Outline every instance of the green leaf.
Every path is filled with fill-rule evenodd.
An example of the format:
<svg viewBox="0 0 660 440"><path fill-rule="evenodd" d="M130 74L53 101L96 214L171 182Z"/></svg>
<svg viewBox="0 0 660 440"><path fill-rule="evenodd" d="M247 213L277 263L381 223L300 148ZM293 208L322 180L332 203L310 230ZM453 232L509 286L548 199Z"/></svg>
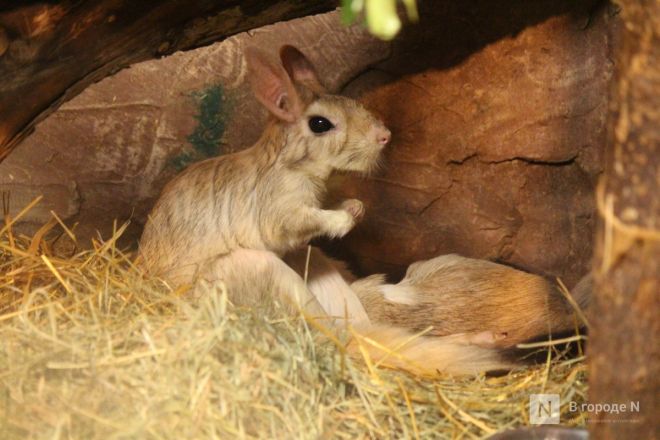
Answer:
<svg viewBox="0 0 660 440"><path fill-rule="evenodd" d="M356 18L356 14L351 5L355 2L352 0L341 0L341 22L345 25L349 25L354 22Z"/></svg>
<svg viewBox="0 0 660 440"><path fill-rule="evenodd" d="M419 20L419 16L417 6L417 1L415 0L402 0L406 9L406 10L408 17L411 21L415 21L415 22Z"/></svg>
<svg viewBox="0 0 660 440"><path fill-rule="evenodd" d="M365 0L366 6L366 13L367 25L370 32L381 39L388 40L392 39L399 31L401 27L401 22L397 14L396 7L396 0Z"/></svg>

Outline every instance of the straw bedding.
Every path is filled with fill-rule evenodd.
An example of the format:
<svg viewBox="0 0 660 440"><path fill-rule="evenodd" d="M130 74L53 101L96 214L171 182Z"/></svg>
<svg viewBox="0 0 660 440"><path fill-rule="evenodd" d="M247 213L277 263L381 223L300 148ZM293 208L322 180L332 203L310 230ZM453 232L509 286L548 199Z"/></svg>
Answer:
<svg viewBox="0 0 660 440"><path fill-rule="evenodd" d="M75 243L74 231L53 234L52 227L67 228L56 218L31 238L14 235L8 217L0 231L0 438L106 439L259 438L483 438L508 427L528 424L527 406L530 393L559 393L563 400L585 401L586 387L585 367L580 359L568 359L552 344L540 349L548 353L548 362L495 377L413 377L404 373L378 368L367 359L347 359L342 350L346 337L332 337L303 318L266 317L259 309L239 309L230 303L221 285L194 300L156 280L146 278L131 262L130 256L114 246L122 227L107 241L98 240L91 251L70 253L65 257L52 250L64 241ZM584 425L583 417L562 413L562 425Z"/></svg>

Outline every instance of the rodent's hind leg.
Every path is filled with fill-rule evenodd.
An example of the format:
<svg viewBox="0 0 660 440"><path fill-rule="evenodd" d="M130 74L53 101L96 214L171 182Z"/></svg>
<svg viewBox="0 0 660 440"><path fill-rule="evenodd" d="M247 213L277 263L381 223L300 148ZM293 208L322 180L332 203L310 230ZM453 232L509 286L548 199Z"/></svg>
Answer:
<svg viewBox="0 0 660 440"><path fill-rule="evenodd" d="M228 255L220 256L206 263L200 272L196 285L196 290L200 290L205 283L221 282L225 284L230 299L234 304L244 306L261 306L272 307L274 298L279 300L280 304L285 307L288 313L295 313L301 309L312 316L324 316L323 310L314 296L310 293L301 277L275 254L269 251L245 249L234 250Z"/></svg>
<svg viewBox="0 0 660 440"><path fill-rule="evenodd" d="M327 315L336 318L336 324L341 325L347 321L352 324L369 324L369 318L363 305L358 297L349 284L354 278L341 262L335 261L328 257L319 249L311 246L309 265L307 265L307 248L301 248L286 255L283 260L301 276L307 275L307 287L323 307Z"/></svg>

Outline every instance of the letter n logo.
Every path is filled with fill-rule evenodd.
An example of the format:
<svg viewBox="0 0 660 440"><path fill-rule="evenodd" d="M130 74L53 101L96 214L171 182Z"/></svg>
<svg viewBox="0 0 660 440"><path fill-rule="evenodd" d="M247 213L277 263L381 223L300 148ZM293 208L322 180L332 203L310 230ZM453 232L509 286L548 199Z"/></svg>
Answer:
<svg viewBox="0 0 660 440"><path fill-rule="evenodd" d="M529 401L529 415L531 424L559 424L560 420L560 398L558 394L531 394Z"/></svg>

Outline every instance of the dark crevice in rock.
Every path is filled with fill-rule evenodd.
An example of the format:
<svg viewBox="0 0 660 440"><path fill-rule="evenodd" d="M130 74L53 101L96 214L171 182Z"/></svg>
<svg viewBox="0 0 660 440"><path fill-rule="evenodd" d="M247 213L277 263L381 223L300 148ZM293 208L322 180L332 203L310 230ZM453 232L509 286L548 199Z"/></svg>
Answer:
<svg viewBox="0 0 660 440"><path fill-rule="evenodd" d="M561 166L569 166L574 164L579 155L578 152L572 156L566 159L553 160L543 159L530 158L521 156L517 156L512 158L501 159L495 160L486 160L478 159L481 163L492 164L510 163L511 162L520 161L526 163L535 165L554 166L560 167Z"/></svg>
<svg viewBox="0 0 660 440"><path fill-rule="evenodd" d="M448 161L447 160L447 165L461 165L477 157L478 155L479 154L475 152L468 155L460 159L452 159Z"/></svg>
<svg viewBox="0 0 660 440"><path fill-rule="evenodd" d="M460 159L454 159L447 161L447 165L463 165L474 160L484 164L500 164L520 161L528 164L560 167L573 165L579 157L579 152L565 159L558 159L554 160L550 159L542 159L520 156L516 156L509 158L491 160L480 158L478 153L473 153Z"/></svg>

